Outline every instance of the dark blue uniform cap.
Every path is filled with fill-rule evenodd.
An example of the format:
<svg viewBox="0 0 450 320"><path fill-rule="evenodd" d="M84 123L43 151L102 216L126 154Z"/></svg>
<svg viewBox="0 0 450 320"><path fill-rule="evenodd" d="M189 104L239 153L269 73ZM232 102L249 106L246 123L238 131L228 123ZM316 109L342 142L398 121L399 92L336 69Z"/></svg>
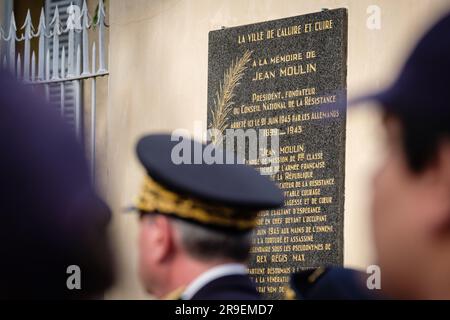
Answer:
<svg viewBox="0 0 450 320"><path fill-rule="evenodd" d="M383 91L375 94L356 99L353 103L369 100L373 100L377 101L382 105L384 109L395 114L408 115L416 115L420 117L427 116L449 119L450 113L450 14L447 14L428 31L418 43L407 60L395 82L390 87Z"/></svg>
<svg viewBox="0 0 450 320"><path fill-rule="evenodd" d="M256 227L258 211L280 207L284 205L284 198L282 193L275 183L251 167L236 162L236 156L230 153L226 153L212 145L204 145L198 142L182 137L172 140L169 134L159 134L146 136L140 139L137 145L137 154L140 161L147 171L147 175L135 207L139 212L159 213L201 224L210 227L217 227L237 231L246 231ZM202 155L214 155L215 161L209 161ZM227 162L227 157L235 161Z"/></svg>

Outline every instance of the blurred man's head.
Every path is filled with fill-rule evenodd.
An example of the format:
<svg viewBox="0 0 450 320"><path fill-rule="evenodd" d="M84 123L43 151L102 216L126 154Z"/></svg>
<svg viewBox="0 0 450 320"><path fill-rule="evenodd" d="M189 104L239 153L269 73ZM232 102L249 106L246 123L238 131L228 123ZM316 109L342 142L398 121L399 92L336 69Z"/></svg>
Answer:
<svg viewBox="0 0 450 320"><path fill-rule="evenodd" d="M387 135L388 153L384 164L375 178L374 217L375 238L382 272L383 285L394 295L405 297L432 297L435 293L436 297L450 297L450 133L445 131L425 142L420 136L420 131L409 129L401 118L388 114L385 121ZM428 143L424 147L428 152L421 151L420 143ZM431 132L436 129L430 127Z"/></svg>
<svg viewBox="0 0 450 320"><path fill-rule="evenodd" d="M74 133L63 123L57 111L46 104L42 98L32 93L30 89L18 84L10 77L0 74L0 151L0 262L0 299L47 299L88 298L99 297L112 281L113 274L112 257L107 234L107 224L110 218L110 210L94 191L90 181L89 173L81 146L77 143ZM67 285L68 275L67 270L74 264L81 269L81 289L71 290Z"/></svg>
<svg viewBox="0 0 450 320"><path fill-rule="evenodd" d="M251 231L238 234L220 230L206 228L201 225L162 215L152 214L141 214L139 241L139 271L141 279L147 291L161 298L172 291L177 289L178 283L188 283L192 278L217 265L228 263L246 263L249 254L251 243Z"/></svg>
<svg viewBox="0 0 450 320"><path fill-rule="evenodd" d="M373 208L374 230L377 252L382 274L382 286L391 296L405 298L450 298L450 78L450 15L436 25L419 43L405 65L398 79L391 88L375 97L384 107L388 151L387 156L374 181L375 194Z"/></svg>

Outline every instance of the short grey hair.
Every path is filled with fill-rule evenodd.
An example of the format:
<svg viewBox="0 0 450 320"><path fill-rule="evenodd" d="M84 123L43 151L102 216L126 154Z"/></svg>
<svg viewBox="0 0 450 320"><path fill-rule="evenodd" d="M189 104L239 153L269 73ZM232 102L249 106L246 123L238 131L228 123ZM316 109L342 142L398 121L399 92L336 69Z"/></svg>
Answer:
<svg viewBox="0 0 450 320"><path fill-rule="evenodd" d="M209 261L217 259L224 259L239 262L247 262L252 244L253 231L241 233L233 233L222 230L212 229L186 221L172 218L170 222L174 225L180 236L180 244L191 257L205 261Z"/></svg>

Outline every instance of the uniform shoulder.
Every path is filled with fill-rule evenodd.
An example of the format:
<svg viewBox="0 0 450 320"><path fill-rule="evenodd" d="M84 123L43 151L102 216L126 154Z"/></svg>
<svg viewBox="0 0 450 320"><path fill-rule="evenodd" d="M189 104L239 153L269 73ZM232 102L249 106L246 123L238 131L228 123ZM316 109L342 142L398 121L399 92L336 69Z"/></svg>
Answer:
<svg viewBox="0 0 450 320"><path fill-rule="evenodd" d="M291 276L289 293L291 298L302 300L360 300L377 299L381 298L378 292L368 289L366 285L367 274L357 270L339 267L320 267L318 268L306 270L295 273Z"/></svg>

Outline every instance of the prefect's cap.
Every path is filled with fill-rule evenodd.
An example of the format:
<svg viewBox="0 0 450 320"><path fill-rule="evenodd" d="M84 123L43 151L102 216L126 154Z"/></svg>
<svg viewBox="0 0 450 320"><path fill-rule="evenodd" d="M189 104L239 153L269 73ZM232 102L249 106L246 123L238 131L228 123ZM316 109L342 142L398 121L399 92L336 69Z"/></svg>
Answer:
<svg viewBox="0 0 450 320"><path fill-rule="evenodd" d="M198 156L202 156L204 149L210 147L186 138L180 138L184 141L172 141L170 135L164 134L146 136L140 139L137 145L137 154L140 161L148 173L144 180L143 186L134 208L140 211L160 213L214 227L221 227L236 230L250 230L256 225L257 213L262 210L280 207L284 204L282 192L272 181L249 166L235 163L234 164L208 163L199 160ZM173 158L180 155L187 161L180 162ZM180 153L180 143L184 144L185 149ZM219 149L213 149L220 153Z"/></svg>

